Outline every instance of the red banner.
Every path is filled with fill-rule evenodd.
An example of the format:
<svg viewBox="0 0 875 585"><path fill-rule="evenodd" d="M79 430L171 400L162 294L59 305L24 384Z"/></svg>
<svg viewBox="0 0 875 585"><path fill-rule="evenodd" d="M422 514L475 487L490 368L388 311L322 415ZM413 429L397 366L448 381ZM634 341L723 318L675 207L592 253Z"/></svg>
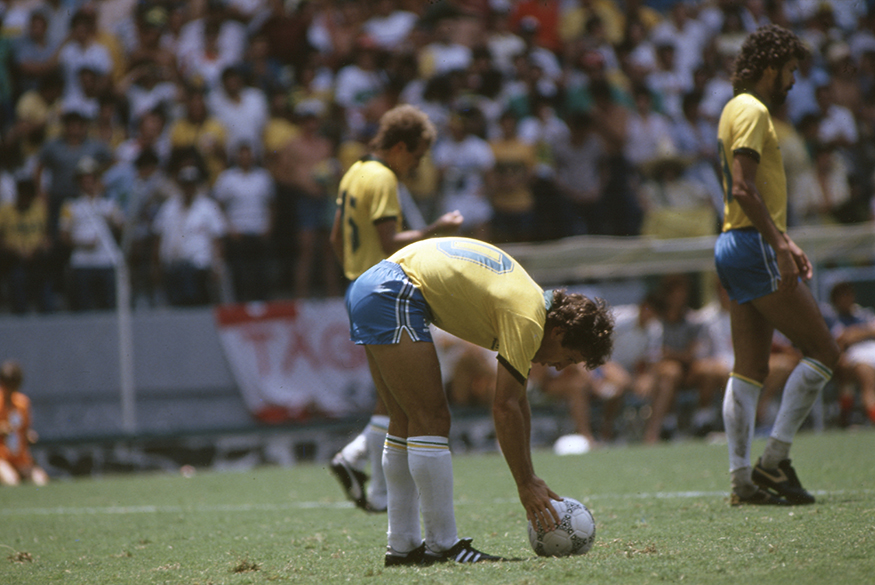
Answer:
<svg viewBox="0 0 875 585"><path fill-rule="evenodd" d="M375 395L364 349L350 342L348 320L342 298L322 301L279 302L224 305L216 307L216 318L221 344L246 404L255 417L265 422L281 422L306 419L311 416L337 417L371 409Z"/></svg>

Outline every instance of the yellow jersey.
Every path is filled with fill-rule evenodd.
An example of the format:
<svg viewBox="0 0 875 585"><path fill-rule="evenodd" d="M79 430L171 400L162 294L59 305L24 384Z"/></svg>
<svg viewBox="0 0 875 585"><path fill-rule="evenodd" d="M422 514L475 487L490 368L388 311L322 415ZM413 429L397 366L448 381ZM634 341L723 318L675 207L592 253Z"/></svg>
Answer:
<svg viewBox="0 0 875 585"><path fill-rule="evenodd" d="M544 291L516 261L500 249L484 242L467 238L449 237L423 240L409 245L392 255L388 260L399 265L414 285L419 289L430 309L433 324L446 332L482 347L498 352L498 358L522 383L527 379L533 357L540 347L544 335L547 307Z"/></svg>
<svg viewBox="0 0 875 585"><path fill-rule="evenodd" d="M743 152L757 158L759 163L756 175L755 185L775 225L781 232L785 232L787 225L787 201L786 178L777 136L773 122L766 105L751 93L742 93L730 100L723 109L718 126L718 145L723 173L724 201L724 214L723 231L753 226L740 205L732 198L732 163L736 153Z"/></svg>
<svg viewBox="0 0 875 585"><path fill-rule="evenodd" d="M386 257L375 223L381 220L395 220L397 232L401 230L402 216L398 194L398 182L395 173L382 162L374 158L367 157L354 163L344 175L340 182L337 203L341 211L341 223L343 235L343 268L346 278L353 280Z"/></svg>

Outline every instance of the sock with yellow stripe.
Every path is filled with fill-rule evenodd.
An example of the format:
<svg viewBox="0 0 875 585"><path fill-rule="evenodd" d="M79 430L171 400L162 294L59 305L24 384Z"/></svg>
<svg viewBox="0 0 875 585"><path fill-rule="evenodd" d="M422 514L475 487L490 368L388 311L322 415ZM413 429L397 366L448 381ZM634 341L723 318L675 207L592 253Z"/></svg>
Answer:
<svg viewBox="0 0 875 585"><path fill-rule="evenodd" d="M387 489L382 464L384 445L389 423L389 417L385 415L373 415L364 434L366 438L368 455L371 465L371 480L367 488L369 504L376 509L381 509L386 506L387 498Z"/></svg>
<svg viewBox="0 0 875 585"><path fill-rule="evenodd" d="M453 481L452 460L447 438L439 436L418 436L408 438L408 462L411 474L419 491L422 519L427 547L436 553L450 549L458 541L453 505Z"/></svg>
<svg viewBox="0 0 875 585"><path fill-rule="evenodd" d="M808 415L819 393L832 376L834 372L816 360L806 357L801 360L791 373L785 385L780 406L771 435L762 459L762 466L768 469L775 469L781 460L788 458L789 448L798 430Z"/></svg>
<svg viewBox="0 0 875 585"><path fill-rule="evenodd" d="M387 434L385 438L382 466L388 489L388 545L398 552L408 552L420 546L422 542L419 513L419 496L417 488L409 469L407 440Z"/></svg>
<svg viewBox="0 0 875 585"><path fill-rule="evenodd" d="M750 455L754 434L757 403L762 385L751 379L740 376L733 373L728 380L723 402L723 416L729 452L730 473L750 466Z"/></svg>

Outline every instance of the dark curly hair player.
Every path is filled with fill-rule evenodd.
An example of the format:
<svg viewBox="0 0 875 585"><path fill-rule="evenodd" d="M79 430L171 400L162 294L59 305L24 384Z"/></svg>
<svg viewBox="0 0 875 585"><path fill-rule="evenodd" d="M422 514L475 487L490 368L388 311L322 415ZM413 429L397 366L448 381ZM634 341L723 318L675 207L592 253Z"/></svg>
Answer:
<svg viewBox="0 0 875 585"><path fill-rule="evenodd" d="M724 192L724 222L715 246L715 263L720 280L730 296L730 318L735 362L724 394L723 415L728 444L733 505L789 505L814 503L814 497L802 486L789 457L791 443L819 393L831 377L840 353L809 288L802 282L811 278L814 270L808 258L787 233L787 189L783 163L770 109L782 104L794 83L794 73L807 50L795 34L779 26L771 25L757 29L747 37L736 60L732 79L735 95L723 108L718 127L718 146L722 164ZM762 456L752 466L751 453L757 402L768 371L774 329L781 331L804 355L786 382L777 418Z"/></svg>
<svg viewBox="0 0 875 585"><path fill-rule="evenodd" d="M516 260L491 244L465 237L430 238L408 245L362 274L351 285L346 297L352 341L365 346L374 383L388 409L390 420L383 455L383 467L388 486L388 549L384 560L387 566L428 564L441 561L474 562L503 560L473 548L471 539L458 538L454 513L452 461L448 441L451 419L430 324L462 339L497 352L496 385L492 407L496 435L515 482L523 508L531 524L554 528L560 520L550 500L562 500L534 471L530 451L530 410L525 386L533 362L561 369L577 363L593 368L605 363L612 349L613 319L604 301L562 291L542 290Z"/></svg>

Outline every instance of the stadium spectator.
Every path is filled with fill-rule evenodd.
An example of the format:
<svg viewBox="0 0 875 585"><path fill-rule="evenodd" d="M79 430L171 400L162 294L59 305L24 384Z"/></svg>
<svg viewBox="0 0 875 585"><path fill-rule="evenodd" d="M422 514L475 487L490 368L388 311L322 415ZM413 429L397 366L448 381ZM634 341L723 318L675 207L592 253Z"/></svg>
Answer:
<svg viewBox="0 0 875 585"><path fill-rule="evenodd" d="M22 481L31 481L38 486L47 485L49 478L45 471L35 463L30 453L29 445L38 442L38 434L31 426L31 407L29 398L20 390L23 379L22 367L15 360L7 360L0 367L0 485L16 486Z"/></svg>
<svg viewBox="0 0 875 585"><path fill-rule="evenodd" d="M170 142L172 149L177 149L189 147L196 149L205 162L209 183L212 184L226 165L227 155L227 131L222 121L209 113L206 103L206 90L203 86L195 85L188 85L185 90L185 96L184 100L185 110L184 116L174 121L169 130Z"/></svg>
<svg viewBox="0 0 875 585"><path fill-rule="evenodd" d="M210 92L207 102L210 114L219 120L227 131L226 148L233 153L241 143L246 143L253 147L256 156L261 156L263 151L263 132L270 115L267 98L263 91L257 88L247 86L238 65L226 67L221 74L221 86Z"/></svg>
<svg viewBox="0 0 875 585"><path fill-rule="evenodd" d="M257 165L252 147L242 143L238 148L235 159L236 165L222 172L213 187L213 195L222 207L227 219L228 229L225 252L231 273L235 302L263 301L268 299L270 288L269 258L271 233L274 228L273 214L275 191L273 179L268 171Z"/></svg>
<svg viewBox="0 0 875 585"><path fill-rule="evenodd" d="M363 32L384 50L396 50L406 43L418 20L418 16L414 13L403 9L399 4L398 0L375 0L372 4L373 14L362 25Z"/></svg>
<svg viewBox="0 0 875 585"><path fill-rule="evenodd" d="M8 145L18 151L26 165L31 163L45 141L61 130L61 97L63 90L63 77L56 71L41 78L37 88L23 92L15 105L15 121L4 139Z"/></svg>
<svg viewBox="0 0 875 585"><path fill-rule="evenodd" d="M17 314L27 313L34 304L41 313L51 312L54 308L54 299L48 272L50 244L47 228L47 215L45 201L36 197L36 189L32 180L25 179L17 181L15 202L0 205L0 249L3 279L8 286L12 311Z"/></svg>
<svg viewBox="0 0 875 585"><path fill-rule="evenodd" d="M213 293L222 273L223 265L222 239L227 233L226 221L217 203L207 195L204 185L204 176L201 167L188 158L178 162L179 169L174 176L180 191L162 204L155 218L153 227L156 237L154 265L162 278L163 291L169 304L173 306L190 306L205 305L218 296Z"/></svg>
<svg viewBox="0 0 875 585"><path fill-rule="evenodd" d="M170 155L171 145L169 137L165 130L165 115L161 109L156 108L143 113L138 119L137 126L131 137L120 144L115 151L115 157L116 161L132 162L145 150L151 150L158 155L160 161L165 165Z"/></svg>
<svg viewBox="0 0 875 585"><path fill-rule="evenodd" d="M41 148L34 171L34 180L39 193L43 193L43 170L48 171L49 176L48 185L45 194L48 204L48 228L50 237L54 238L57 232L59 212L64 202L78 195L78 185L75 179L77 164L85 157L90 157L105 167L112 161L112 154L105 143L88 137L88 128L89 120L79 109L66 109L62 114L62 131L60 136L45 143Z"/></svg>
<svg viewBox="0 0 875 585"><path fill-rule="evenodd" d="M562 226L554 235L578 235L599 233L604 223L603 217L605 212L603 198L607 196L602 187L601 167L604 150L602 139L595 129L595 123L590 115L584 112L576 112L569 116L570 135L553 143L553 155L555 167L555 184L560 196L560 213L558 217Z"/></svg>
<svg viewBox="0 0 875 585"><path fill-rule="evenodd" d="M858 390L864 411L870 422L875 425L875 315L872 310L861 307L856 301L856 294L853 284L849 282L841 282L833 286L830 292L830 302L832 311L825 315L832 323L832 331L843 353L837 369L837 379L840 383L839 405L841 426L848 426L853 419L852 413L855 407L854 390Z"/></svg>
<svg viewBox="0 0 875 585"><path fill-rule="evenodd" d="M488 237L493 211L487 192L487 176L494 171L495 159L492 149L486 141L471 132L475 114L470 109L453 114L450 123L449 134L441 139L435 144L432 154L434 163L440 174L441 192L439 206L439 213L444 214L457 209L464 218L460 233L464 235L477 236L482 239Z"/></svg>
<svg viewBox="0 0 875 585"><path fill-rule="evenodd" d="M41 85L43 79L55 73L58 67L57 51L58 47L52 43L48 35L48 19L46 13L40 6L32 10L29 17L27 32L15 39L14 48L14 61L17 73L17 91L19 95L28 91L37 90Z"/></svg>
<svg viewBox="0 0 875 585"><path fill-rule="evenodd" d="M76 181L79 192L78 196L65 202L60 212L59 227L60 238L71 250L69 261L72 283L71 307L77 311L109 309L115 307L116 285L116 270L122 256L117 242L124 224L124 217L118 205L107 197L100 181L100 165L93 157L85 156L76 165Z"/></svg>
<svg viewBox="0 0 875 585"><path fill-rule="evenodd" d="M80 10L72 16L70 23L70 38L60 49L58 56L58 61L65 77L65 99L79 99L83 97L83 91L80 80L80 70L87 69L97 75L97 85L104 88L113 73L114 62L109 49L97 39L97 33L94 13L84 10Z"/></svg>
<svg viewBox="0 0 875 585"><path fill-rule="evenodd" d="M532 188L536 159L534 147L520 139L517 129L518 125L516 117L511 111L506 111L500 119L501 136L489 142L495 161L494 171L490 176L490 198L494 213L491 223L492 240L497 243L532 241L535 231L535 204Z"/></svg>
<svg viewBox="0 0 875 585"><path fill-rule="evenodd" d="M354 135L362 133L366 123L364 110L370 101L383 91L388 81L384 71L379 68L378 63L380 52L378 48L370 38L364 36L357 38L353 62L338 70L335 80L334 91L334 101L341 109L349 132Z"/></svg>

